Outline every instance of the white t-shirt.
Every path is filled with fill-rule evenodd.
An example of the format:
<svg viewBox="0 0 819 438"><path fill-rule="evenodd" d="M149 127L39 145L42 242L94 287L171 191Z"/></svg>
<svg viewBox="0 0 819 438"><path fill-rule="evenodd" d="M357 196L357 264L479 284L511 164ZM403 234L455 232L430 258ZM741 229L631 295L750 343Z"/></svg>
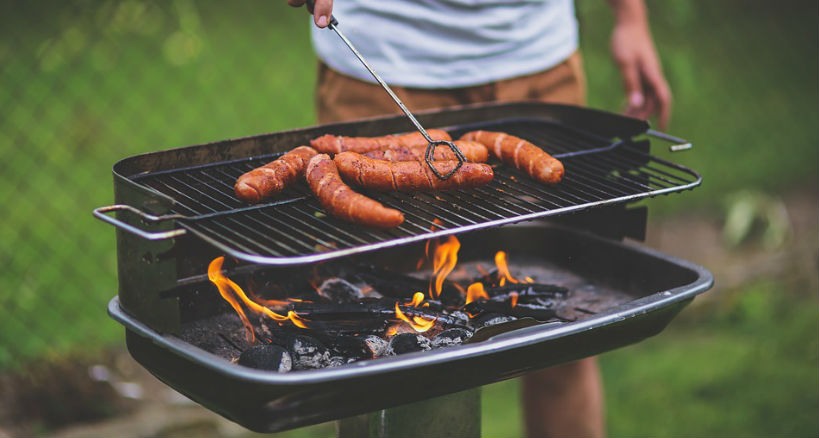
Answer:
<svg viewBox="0 0 819 438"><path fill-rule="evenodd" d="M336 0L333 14L339 22L338 27L386 82L399 86L421 88L448 88L472 86L538 72L554 66L568 58L578 47L578 27L572 0ZM332 30L315 28L311 23L313 44L319 58L331 68L349 76L370 82L376 81Z"/></svg>

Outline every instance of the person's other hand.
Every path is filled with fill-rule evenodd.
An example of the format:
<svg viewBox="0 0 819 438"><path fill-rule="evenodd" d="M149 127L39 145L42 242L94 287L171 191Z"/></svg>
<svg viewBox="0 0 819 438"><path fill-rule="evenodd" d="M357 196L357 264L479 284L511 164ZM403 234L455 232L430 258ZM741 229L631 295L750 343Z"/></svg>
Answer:
<svg viewBox="0 0 819 438"><path fill-rule="evenodd" d="M318 28L325 28L330 22L330 18L332 14L333 0L315 0L313 13L314 22ZM293 7L302 7L306 2L306 0L287 0L288 4Z"/></svg>
<svg viewBox="0 0 819 438"><path fill-rule="evenodd" d="M671 91L662 71L647 23L630 22L617 24L613 31L611 41L611 49L613 57L619 68L623 79L627 100L626 115L643 119L657 115L660 129L665 129L670 121L672 98Z"/></svg>

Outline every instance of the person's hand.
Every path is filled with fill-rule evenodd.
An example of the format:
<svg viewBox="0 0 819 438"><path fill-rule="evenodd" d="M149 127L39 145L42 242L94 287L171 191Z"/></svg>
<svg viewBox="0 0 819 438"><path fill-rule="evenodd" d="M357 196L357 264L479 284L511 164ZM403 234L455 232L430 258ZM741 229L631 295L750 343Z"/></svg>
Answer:
<svg viewBox="0 0 819 438"><path fill-rule="evenodd" d="M333 0L315 0L313 13L314 22L318 28L325 28L330 22L330 18L332 14ZM302 7L306 2L306 0L287 0L288 4L293 7Z"/></svg>
<svg viewBox="0 0 819 438"><path fill-rule="evenodd" d="M647 20L618 20L612 33L611 44L612 55L620 70L623 80L627 101L626 115L643 119L656 115L660 129L665 129L670 121L672 98L671 91L663 73L652 39Z"/></svg>

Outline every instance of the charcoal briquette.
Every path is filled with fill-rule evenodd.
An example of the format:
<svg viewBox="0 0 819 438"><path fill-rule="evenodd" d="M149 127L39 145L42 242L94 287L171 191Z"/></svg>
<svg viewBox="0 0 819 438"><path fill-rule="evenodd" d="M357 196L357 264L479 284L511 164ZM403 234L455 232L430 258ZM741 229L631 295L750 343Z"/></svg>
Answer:
<svg viewBox="0 0 819 438"><path fill-rule="evenodd" d="M312 369L323 368L329 365L330 357L330 353L326 346L316 339L305 335L296 335L289 340L287 349L290 353L293 360L293 368L298 370L303 369Z"/></svg>
<svg viewBox="0 0 819 438"><path fill-rule="evenodd" d="M411 352L431 350L431 341L424 336L412 333L402 333L392 337L388 346L387 353L393 355L398 355Z"/></svg>
<svg viewBox="0 0 819 438"><path fill-rule="evenodd" d="M431 341L431 348L438 348L461 344L471 337L472 333L465 329L456 327L445 330L436 335Z"/></svg>
<svg viewBox="0 0 819 438"><path fill-rule="evenodd" d="M373 335L368 335L363 337L363 341L365 345L371 354L370 358L375 358L383 356L386 354L389 346L389 343L384 339L380 337Z"/></svg>
<svg viewBox="0 0 819 438"><path fill-rule="evenodd" d="M260 344L251 347L242 352L238 360L238 364L252 368L282 372L286 372L292 370L292 359L288 351L278 345Z"/></svg>
<svg viewBox="0 0 819 438"><path fill-rule="evenodd" d="M499 324L516 320L516 318L514 317L496 313L485 312L472 320L471 325L476 328L480 328Z"/></svg>
<svg viewBox="0 0 819 438"><path fill-rule="evenodd" d="M323 282L318 289L318 293L325 298L333 302L340 303L351 303L356 302L364 296L360 288L345 280L340 278L332 278Z"/></svg>

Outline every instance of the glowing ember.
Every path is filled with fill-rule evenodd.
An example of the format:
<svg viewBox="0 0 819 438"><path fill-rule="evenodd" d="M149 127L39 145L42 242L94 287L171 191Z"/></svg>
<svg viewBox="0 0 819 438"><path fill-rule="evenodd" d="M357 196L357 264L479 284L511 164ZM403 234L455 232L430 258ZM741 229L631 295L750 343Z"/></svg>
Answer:
<svg viewBox="0 0 819 438"><path fill-rule="evenodd" d="M510 304L511 308L517 307L516 306L518 302L519 296L517 292L511 292L510 295Z"/></svg>
<svg viewBox="0 0 819 438"><path fill-rule="evenodd" d="M429 294L432 299L438 298L441 294L443 283L447 276L454 268L457 263L457 255L461 245L459 241L456 237L451 235L446 242L442 243L436 248L433 260L433 265L434 285L430 286Z"/></svg>
<svg viewBox="0 0 819 438"><path fill-rule="evenodd" d="M470 285L467 289L465 303L468 304L479 299L490 299L484 287L483 283L475 282Z"/></svg>

